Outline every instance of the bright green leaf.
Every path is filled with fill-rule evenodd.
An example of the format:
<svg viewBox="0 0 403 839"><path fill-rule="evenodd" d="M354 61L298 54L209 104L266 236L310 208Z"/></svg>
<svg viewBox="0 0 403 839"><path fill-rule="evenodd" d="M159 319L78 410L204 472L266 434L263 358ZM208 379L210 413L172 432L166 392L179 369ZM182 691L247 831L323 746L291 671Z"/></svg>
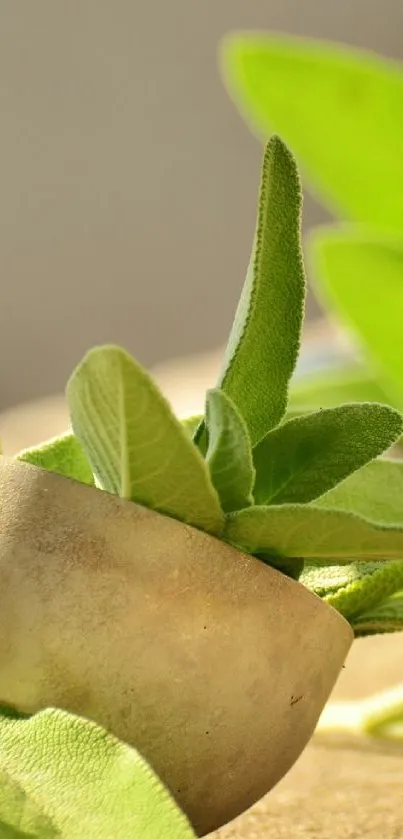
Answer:
<svg viewBox="0 0 403 839"><path fill-rule="evenodd" d="M387 450L403 431L403 420L399 413L390 408L374 403L357 403L324 410L291 420L269 433L253 450L256 473L254 496L256 504L305 503L319 497L364 465Z"/></svg>
<svg viewBox="0 0 403 839"><path fill-rule="evenodd" d="M315 502L315 506L348 511L379 523L396 524L403 524L403 461L384 458L376 460L351 476Z"/></svg>
<svg viewBox="0 0 403 839"><path fill-rule="evenodd" d="M207 392L206 407L206 424L208 435L208 444L206 459L213 483L220 498L222 509L226 512L231 512L248 506L253 503L252 493L255 476L251 445L247 427L231 399L222 391L218 389L212 389Z"/></svg>
<svg viewBox="0 0 403 839"><path fill-rule="evenodd" d="M79 365L68 382L67 393L73 428L81 443L94 472L103 489L218 535L223 527L224 519L217 494L213 486L204 460L180 422L173 414L169 405L146 371L119 347L108 346L91 350Z"/></svg>
<svg viewBox="0 0 403 839"><path fill-rule="evenodd" d="M309 560L320 561L326 564L342 564L357 560L362 561L400 559L403 555L403 526L377 524L348 512L325 509L312 505L255 506L229 515L224 535L227 541L248 553L272 555L275 563L276 557L303 558Z"/></svg>
<svg viewBox="0 0 403 839"><path fill-rule="evenodd" d="M350 621L358 617L369 610L373 610L380 605L389 597L403 588L403 561L394 560L390 562L364 563L354 563L344 566L331 566L327 568L306 566L301 577L301 582L321 597Z"/></svg>
<svg viewBox="0 0 403 839"><path fill-rule="evenodd" d="M403 302L403 245L395 242L372 239L348 229L336 231L325 229L317 233L313 239L313 256L315 268L315 286L319 295L328 307L336 313L346 325L354 330L369 356L377 363L390 384L390 395L397 407L403 408L403 329L402 324Z"/></svg>
<svg viewBox="0 0 403 839"><path fill-rule="evenodd" d="M277 137L273 137L267 145L264 158L258 210L258 218L253 249L245 283L226 350L219 386L233 401L246 422L253 445L281 421L286 409L288 385L296 363L299 348L305 295L305 278L300 243L301 193L297 169L291 154Z"/></svg>
<svg viewBox="0 0 403 839"><path fill-rule="evenodd" d="M353 629L356 637L362 637L376 634L396 632L403 630L403 590L389 598L379 606L361 615L352 622Z"/></svg>
<svg viewBox="0 0 403 839"><path fill-rule="evenodd" d="M265 138L274 131L280 134L293 150L306 180L329 208L343 217L401 232L403 213L403 161L401 143L403 132L403 71L401 65L366 52L336 44L289 37L241 34L226 38L223 49L224 74L230 91L244 116L256 131Z"/></svg>
<svg viewBox="0 0 403 839"><path fill-rule="evenodd" d="M74 434L68 433L52 439L38 446L23 450L17 455L17 459L88 485L94 485L93 473L80 442Z"/></svg>
<svg viewBox="0 0 403 839"><path fill-rule="evenodd" d="M7 837L31 837L35 839L112 839L162 839L191 839L194 835L186 819L152 770L136 751L118 740L93 723L58 710L48 709L26 719L0 718L0 825L5 824L10 833L0 833Z"/></svg>
<svg viewBox="0 0 403 839"><path fill-rule="evenodd" d="M389 399L380 377L375 373L355 362L326 370L301 376L292 380L289 398L289 407L287 415L291 412L301 414L321 408L336 407L343 403L354 402L371 402L388 403Z"/></svg>
<svg viewBox="0 0 403 839"><path fill-rule="evenodd" d="M35 797L29 797L23 785L21 785L1 767L1 752L0 755L0 839L40 839L59 839L62 835L60 831L47 815L46 809L36 802Z"/></svg>

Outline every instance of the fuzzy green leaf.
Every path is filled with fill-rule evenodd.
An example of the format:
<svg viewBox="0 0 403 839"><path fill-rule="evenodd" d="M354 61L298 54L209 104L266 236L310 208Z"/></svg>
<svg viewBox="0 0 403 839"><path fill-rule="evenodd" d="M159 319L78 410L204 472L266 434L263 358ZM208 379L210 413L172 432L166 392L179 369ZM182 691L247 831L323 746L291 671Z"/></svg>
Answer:
<svg viewBox="0 0 403 839"><path fill-rule="evenodd" d="M52 439L38 446L23 450L17 455L17 459L88 485L94 485L94 478L92 470L80 442L74 434L68 433Z"/></svg>
<svg viewBox="0 0 403 839"><path fill-rule="evenodd" d="M350 621L379 606L389 597L403 588L403 561L394 560L390 562L364 563L355 563L345 566L332 566L328 568L314 567L305 567L300 579L302 583L324 599Z"/></svg>
<svg viewBox="0 0 403 839"><path fill-rule="evenodd" d="M296 363L299 348L305 295L305 279L300 242L301 193L297 169L292 155L277 137L273 137L267 145L264 158L258 210L258 218L253 249L245 283L226 350L219 386L233 401L246 422L253 445L281 421L286 409L288 385Z"/></svg>
<svg viewBox="0 0 403 839"><path fill-rule="evenodd" d="M252 504L253 500L252 492L255 478L251 444L246 425L231 399L222 391L218 389L212 389L207 392L206 407L206 425L208 436L208 444L206 459L213 483L219 495L222 508L226 513L241 509Z"/></svg>
<svg viewBox="0 0 403 839"><path fill-rule="evenodd" d="M167 791L144 760L136 752L93 723L58 710L48 709L26 719L14 719L4 716L0 717L0 835L12 839L60 839L128 839L136 837L143 839L190 839L195 836L187 821Z"/></svg>
<svg viewBox="0 0 403 839"><path fill-rule="evenodd" d="M403 591L394 595L375 608L361 615L352 622L352 626L356 637L363 637L376 634L389 633L403 630Z"/></svg>
<svg viewBox="0 0 403 839"><path fill-rule="evenodd" d="M325 564L342 564L357 560L361 561L399 559L403 556L403 526L378 524L344 511L324 509L313 505L265 506L253 507L228 515L224 538L245 552L253 554L263 554L268 557L272 555L275 563L276 557L303 558L307 560L321 561Z"/></svg>
<svg viewBox="0 0 403 839"><path fill-rule="evenodd" d="M350 230L325 229L317 233L313 239L313 256L315 268L315 284L318 294L330 310L334 311L347 326L354 329L357 337L364 346L369 358L378 364L388 384L389 397L396 406L403 409L403 333L402 322L403 300L403 243L378 240Z"/></svg>
<svg viewBox="0 0 403 839"><path fill-rule="evenodd" d="M224 73L231 93L249 123L265 138L274 131L280 134L293 150L306 180L329 208L343 217L401 232L403 213L403 165L401 145L403 130L403 71L401 65L367 52L336 44L289 37L241 34L228 37L224 44L223 53Z"/></svg>
<svg viewBox="0 0 403 839"><path fill-rule="evenodd" d="M403 431L403 421L401 415L392 409L375 403L357 403L324 410L291 420L266 435L253 450L256 473L254 496L256 504L305 503L319 497L364 465L388 449Z"/></svg>
<svg viewBox="0 0 403 839"><path fill-rule="evenodd" d="M81 443L98 481L103 489L218 535L223 528L224 518L216 491L213 486L204 460L163 396L146 371L119 347L108 346L91 350L79 365L68 382L67 393L73 428Z"/></svg>
<svg viewBox="0 0 403 839"><path fill-rule="evenodd" d="M384 458L376 460L351 476L315 502L315 506L331 509L348 511L379 523L396 524L403 524L403 461Z"/></svg>

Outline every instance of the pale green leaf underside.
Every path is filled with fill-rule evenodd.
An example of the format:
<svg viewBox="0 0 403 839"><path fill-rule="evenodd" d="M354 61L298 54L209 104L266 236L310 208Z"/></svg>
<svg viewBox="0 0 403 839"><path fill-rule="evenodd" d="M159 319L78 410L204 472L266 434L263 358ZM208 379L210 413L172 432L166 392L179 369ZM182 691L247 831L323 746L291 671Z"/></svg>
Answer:
<svg viewBox="0 0 403 839"><path fill-rule="evenodd" d="M92 470L80 442L74 434L69 432L45 442L38 446L23 450L17 455L17 459L88 485L94 485L94 478Z"/></svg>
<svg viewBox="0 0 403 839"><path fill-rule="evenodd" d="M223 527L224 519L217 494L213 486L204 460L181 423L174 415L169 405L146 371L119 347L109 346L91 350L76 369L66 387L73 428L82 445L94 472L103 489L218 535Z"/></svg>
<svg viewBox="0 0 403 839"><path fill-rule="evenodd" d="M163 786L143 759L132 749L92 723L58 710L49 709L41 712L28 719L10 719L4 716L0 717L0 821L22 832L39 839L84 839L127 839L138 836L142 839L191 839L194 835L187 821Z"/></svg>
<svg viewBox="0 0 403 839"><path fill-rule="evenodd" d="M319 497L355 471L388 449L403 431L403 422L400 414L388 407L372 403L357 403L324 410L291 420L268 434L253 450L256 473L254 496L256 504L305 503Z"/></svg>
<svg viewBox="0 0 403 839"><path fill-rule="evenodd" d="M380 523L395 524L403 524L403 460L396 460L381 458L366 466L358 472L352 475L325 495L315 501L315 506L348 511Z"/></svg>
<svg viewBox="0 0 403 839"><path fill-rule="evenodd" d="M353 563L348 566L332 566L328 568L308 567L306 565L300 579L302 583L324 599L350 621L382 604L385 600L403 588L403 561L394 560L390 562L366 563Z"/></svg>
<svg viewBox="0 0 403 839"><path fill-rule="evenodd" d="M324 230L318 232L313 239L313 259L315 267L315 285L319 295L328 307L334 311L346 325L355 330L357 337L364 346L369 358L377 363L389 385L389 394L396 407L403 409L403 332L402 323L403 301L403 244L367 238L361 234L348 230Z"/></svg>
<svg viewBox="0 0 403 839"><path fill-rule="evenodd" d="M246 279L225 354L224 363L219 385L233 401L246 422L253 445L279 423L286 410L288 385L296 363L299 348L305 295L305 278L300 243L301 192L297 169L292 155L277 137L273 137L267 145L264 158L255 239Z"/></svg>
<svg viewBox="0 0 403 839"><path fill-rule="evenodd" d="M206 426L208 434L208 447L206 455L206 462L210 472L211 478L220 498L222 508L226 513L246 507L253 503L252 491L255 477L251 445L246 425L231 399L222 391L218 389L212 389L207 392L206 407Z"/></svg>
<svg viewBox="0 0 403 839"><path fill-rule="evenodd" d="M274 505L266 507L254 507L229 515L224 536L228 541L246 552L277 556L301 558L321 561L325 564L338 564L349 563L355 560L361 561L399 559L403 556L403 526L381 525L341 510L328 510L312 505Z"/></svg>
<svg viewBox="0 0 403 839"><path fill-rule="evenodd" d="M403 162L401 144L403 129L403 71L400 65L369 53L337 44L273 35L240 34L226 39L223 52L224 71L230 91L248 121L265 138L274 131L279 133L294 152L305 179L325 203L343 217L401 232L403 213Z"/></svg>

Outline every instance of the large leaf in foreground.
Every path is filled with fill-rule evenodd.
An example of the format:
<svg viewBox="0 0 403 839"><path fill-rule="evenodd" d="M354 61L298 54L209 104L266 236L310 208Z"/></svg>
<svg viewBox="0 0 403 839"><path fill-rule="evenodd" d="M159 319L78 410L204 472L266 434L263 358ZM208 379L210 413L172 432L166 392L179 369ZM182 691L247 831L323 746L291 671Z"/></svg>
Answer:
<svg viewBox="0 0 403 839"><path fill-rule="evenodd" d="M401 232L403 213L403 162L401 146L403 131L403 70L401 65L370 53L342 45L290 37L240 33L226 39L223 52L224 73L231 93L249 122L264 138L274 131L279 133L293 150L305 178L331 210L336 210L341 216Z"/></svg>
<svg viewBox="0 0 403 839"><path fill-rule="evenodd" d="M354 329L357 337L363 344L369 357L379 365L384 377L384 386L388 388L389 397L396 406L403 409L403 328L402 323L403 301L403 243L366 238L363 234L347 230L334 231L325 228L317 232L312 240L315 271L315 285L319 296L330 309L334 311L347 326Z"/></svg>
<svg viewBox="0 0 403 839"><path fill-rule="evenodd" d="M313 505L275 505L266 507L253 507L229 515L224 536L231 543L250 554L263 553L267 557L289 557L319 560L326 564L334 563L339 564L348 563L354 560L362 561L396 559L403 557L403 526L377 524L348 512L324 509Z"/></svg>
<svg viewBox="0 0 403 839"><path fill-rule="evenodd" d="M301 193L296 164L290 152L276 136L266 144L258 209L258 217L253 249L246 279L225 354L223 371L218 384L233 401L246 422L253 445L280 422L286 410L288 387L298 356L305 295L305 279L300 242Z"/></svg>
<svg viewBox="0 0 403 839"><path fill-rule="evenodd" d="M372 403L358 403L325 410L290 420L264 437L253 451L256 474L254 496L256 504L302 503L311 501L329 490L352 473L388 449L403 431L403 420L399 413L388 407Z"/></svg>
<svg viewBox="0 0 403 839"><path fill-rule="evenodd" d="M223 517L218 496L213 486L204 460L180 422L173 413L169 405L146 371L132 359L130 355L118 347L108 346L91 350L76 369L67 385L67 394L73 428L81 443L94 472L103 489L218 535L223 528Z"/></svg>
<svg viewBox="0 0 403 839"><path fill-rule="evenodd" d="M0 715L0 835L12 839L19 837L29 839L134 839L191 839L194 835L186 819L151 769L136 751L114 738L97 725L59 710L49 709L28 718L15 719Z"/></svg>
<svg viewBox="0 0 403 839"><path fill-rule="evenodd" d="M80 442L74 434L67 432L67 433L34 447L22 451L17 455L17 459L88 485L94 485L94 478L92 470Z"/></svg>
<svg viewBox="0 0 403 839"><path fill-rule="evenodd" d="M206 424L208 435L208 446L206 454L206 460L213 483L219 495L222 507L225 512L231 512L248 506L253 503L252 493L255 475L251 446L247 426L232 401L224 392L217 389L212 389L207 392L206 407Z"/></svg>
<svg viewBox="0 0 403 839"><path fill-rule="evenodd" d="M397 524L403 524L403 461L384 458L376 460L351 476L315 502L315 506L348 511L380 523Z"/></svg>

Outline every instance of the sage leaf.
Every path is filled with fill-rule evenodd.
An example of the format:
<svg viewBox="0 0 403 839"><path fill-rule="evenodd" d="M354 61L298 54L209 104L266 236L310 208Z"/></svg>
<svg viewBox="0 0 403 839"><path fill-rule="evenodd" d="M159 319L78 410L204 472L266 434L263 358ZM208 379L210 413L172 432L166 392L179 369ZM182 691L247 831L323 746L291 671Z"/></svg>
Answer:
<svg viewBox="0 0 403 839"><path fill-rule="evenodd" d="M219 495L222 508L226 513L246 507L253 503L252 493L255 475L251 445L247 427L231 399L222 391L218 389L212 389L207 392L206 399L206 425L208 437L208 446L206 456L206 462L209 468L212 481Z"/></svg>
<svg viewBox="0 0 403 839"><path fill-rule="evenodd" d="M384 458L380 458L367 465L323 496L315 501L315 506L324 507L329 509L349 511L376 522L391 524L403 524L403 461Z"/></svg>
<svg viewBox="0 0 403 839"><path fill-rule="evenodd" d="M344 324L353 329L369 358L381 370L390 400L399 408L403 409L403 333L402 322L403 300L403 247L401 243L366 237L361 233L342 229L329 231L326 227L312 238L312 255L315 278L315 287L320 298L330 310L335 312ZM365 294L365 306L362 302Z"/></svg>
<svg viewBox="0 0 403 839"><path fill-rule="evenodd" d="M253 248L246 279L225 353L223 367L218 386L231 398L247 425L252 445L259 441L268 431L280 422L286 410L288 387L298 355L305 297L305 279L300 240L301 192L297 169L293 157L278 137L272 137L267 144L264 157L258 209L258 216Z"/></svg>
<svg viewBox="0 0 403 839"><path fill-rule="evenodd" d="M327 568L312 568L305 567L300 579L303 584L321 597L350 621L368 611L373 610L390 596L403 589L403 561L395 560L390 562L364 563L353 563L347 566L334 566Z"/></svg>
<svg viewBox="0 0 403 839"><path fill-rule="evenodd" d="M348 512L324 509L313 505L256 506L228 515L224 536L226 540L245 552L253 554L264 554L268 557L286 557L320 561L324 564L342 564L357 560L361 561L399 559L403 556L403 525L391 525L375 523Z"/></svg>
<svg viewBox="0 0 403 839"><path fill-rule="evenodd" d="M19 460L88 485L94 485L94 478L92 470L80 442L73 433L68 432L34 447L25 449L16 456Z"/></svg>
<svg viewBox="0 0 403 839"><path fill-rule="evenodd" d="M401 415L389 407L373 403L357 403L323 410L290 420L268 434L258 443L253 452L256 474L254 496L256 504L305 503L319 497L390 447L403 431L403 421Z"/></svg>
<svg viewBox="0 0 403 839"><path fill-rule="evenodd" d="M332 43L308 40L287 36L242 34L227 37L223 45L223 71L230 93L251 126L265 139L273 131L280 134L293 150L307 183L331 211L343 217L401 233L403 213L403 171L401 145L403 130L403 71L401 65L365 51Z"/></svg>
<svg viewBox="0 0 403 839"><path fill-rule="evenodd" d="M361 615L352 622L352 626L356 637L363 637L376 634L389 633L403 630L403 590L389 598L376 608Z"/></svg>
<svg viewBox="0 0 403 839"><path fill-rule="evenodd" d="M9 833L2 831L1 836L51 839L58 837L62 839L128 839L141 836L141 839L190 839L195 836L185 817L144 759L135 751L93 723L59 710L47 709L27 719L14 719L4 716L0 717L0 828L3 823Z"/></svg>
<svg viewBox="0 0 403 839"><path fill-rule="evenodd" d="M97 479L103 489L131 500L209 532L219 534L223 528L224 520L218 496L212 484L207 467L200 453L163 396L146 371L132 359L128 353L118 347L106 346L89 351L68 381L67 394L73 429L80 441Z"/></svg>

